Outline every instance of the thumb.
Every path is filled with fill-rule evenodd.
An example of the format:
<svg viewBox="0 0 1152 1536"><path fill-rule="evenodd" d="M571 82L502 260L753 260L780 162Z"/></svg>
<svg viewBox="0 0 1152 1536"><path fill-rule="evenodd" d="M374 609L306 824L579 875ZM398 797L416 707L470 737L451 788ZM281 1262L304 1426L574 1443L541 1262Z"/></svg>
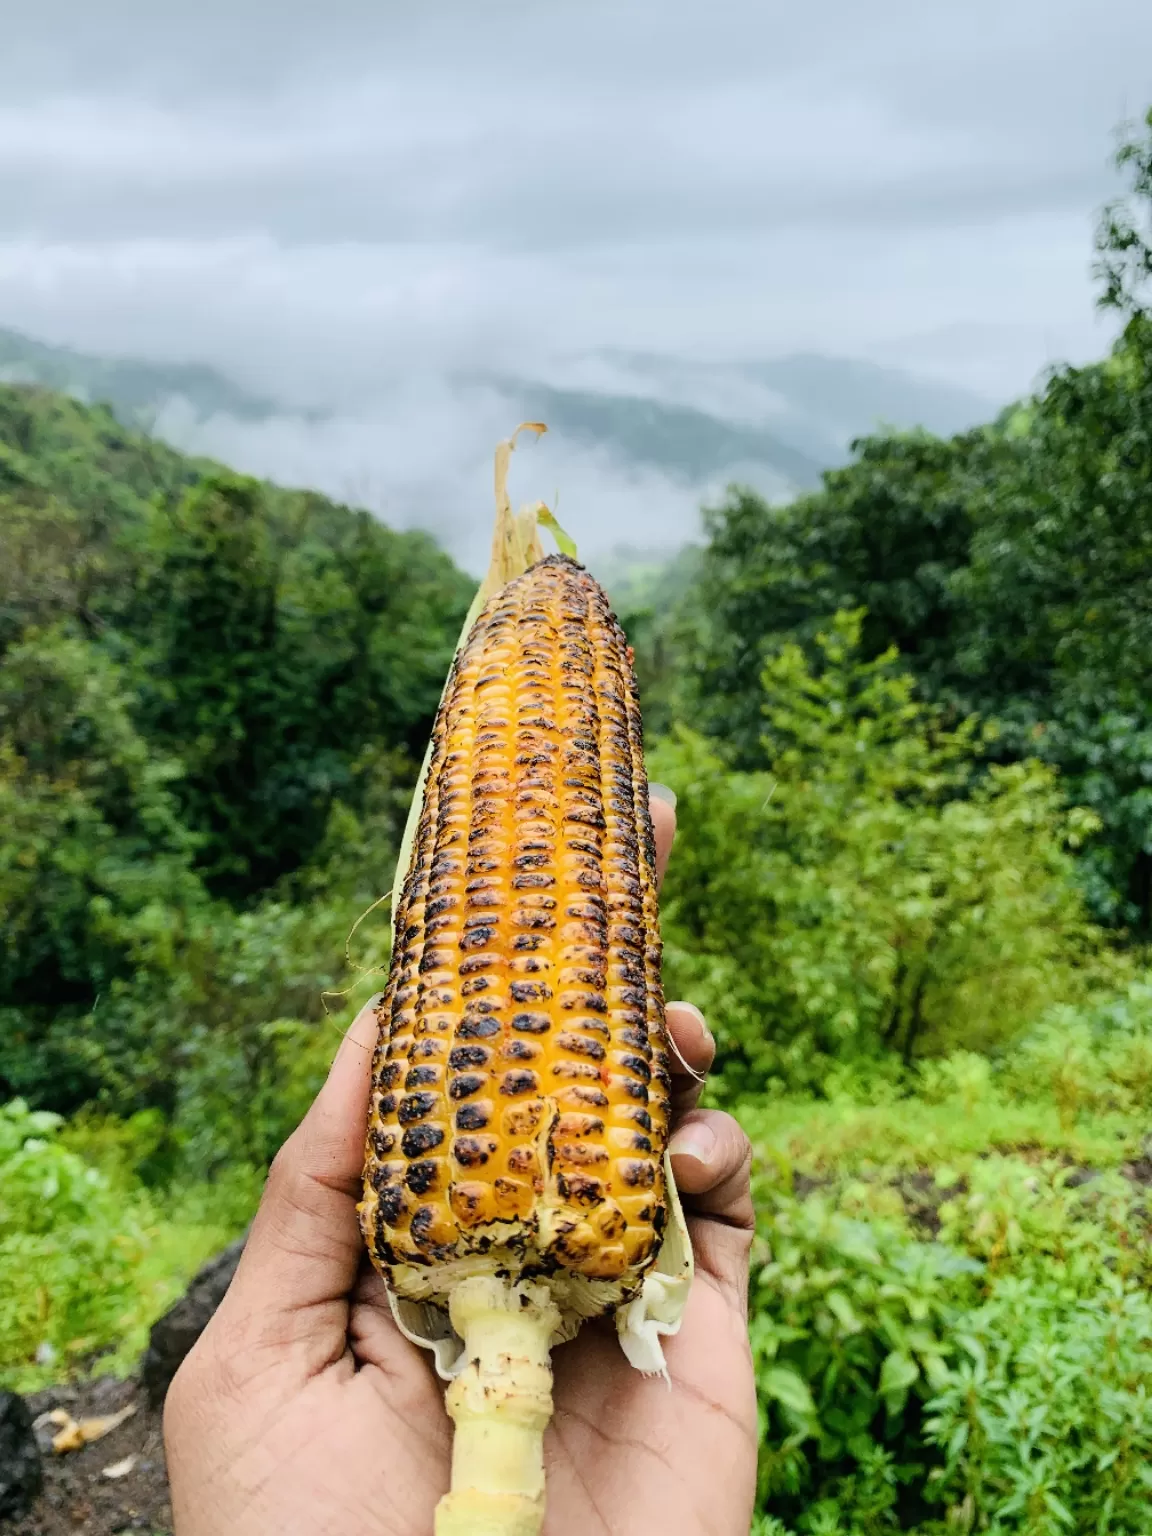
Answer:
<svg viewBox="0 0 1152 1536"><path fill-rule="evenodd" d="M261 1202L228 1298L229 1306L255 1310L298 1310L347 1296L355 1281L363 1252L356 1211L361 1188L372 1060L378 1033L377 1010L382 994L365 1003L344 1038L322 1089L298 1128L287 1140L273 1161Z"/></svg>

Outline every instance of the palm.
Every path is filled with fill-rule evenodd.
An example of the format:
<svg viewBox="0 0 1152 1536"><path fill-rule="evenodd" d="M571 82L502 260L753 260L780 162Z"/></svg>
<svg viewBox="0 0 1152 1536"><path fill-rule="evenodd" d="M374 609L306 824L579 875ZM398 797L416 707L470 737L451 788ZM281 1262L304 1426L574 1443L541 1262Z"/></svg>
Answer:
<svg viewBox="0 0 1152 1536"><path fill-rule="evenodd" d="M555 1415L545 1443L549 1502L544 1536L626 1531L632 1536L683 1528L701 1532L730 1532L751 1501L750 1476L731 1478L727 1469L755 1465L756 1411L745 1317L740 1295L711 1273L699 1272L679 1335L665 1343L672 1384L642 1377L626 1362L610 1323L593 1323L555 1353ZM358 1372L348 1377L336 1424L347 1419L341 1439L364 1438L375 1447L375 1456L353 1462L367 1531L397 1536L430 1531L433 1504L448 1485L452 1428L443 1407L443 1384L393 1325L373 1280L366 1282L366 1298L353 1308L349 1332ZM393 1460L409 1469L403 1481L385 1483L383 1465Z"/></svg>

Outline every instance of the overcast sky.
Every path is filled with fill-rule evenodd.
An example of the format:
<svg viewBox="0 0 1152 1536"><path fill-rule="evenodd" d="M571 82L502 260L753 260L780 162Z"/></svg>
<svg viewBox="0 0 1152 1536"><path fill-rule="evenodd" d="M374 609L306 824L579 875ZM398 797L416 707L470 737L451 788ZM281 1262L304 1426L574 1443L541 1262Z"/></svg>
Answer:
<svg viewBox="0 0 1152 1536"><path fill-rule="evenodd" d="M0 323L90 349L217 362L244 380L296 401L358 399L380 379L489 363L546 368L549 358L610 344L715 358L810 350L903 363L1003 399L1026 387L1050 360L1096 354L1107 339L1093 313L1089 270L1094 212L1115 187L1110 165L1115 125L1152 101L1152 4L1142 0L700 0L435 0L401 6L396 0L35 0L0 0Z"/></svg>

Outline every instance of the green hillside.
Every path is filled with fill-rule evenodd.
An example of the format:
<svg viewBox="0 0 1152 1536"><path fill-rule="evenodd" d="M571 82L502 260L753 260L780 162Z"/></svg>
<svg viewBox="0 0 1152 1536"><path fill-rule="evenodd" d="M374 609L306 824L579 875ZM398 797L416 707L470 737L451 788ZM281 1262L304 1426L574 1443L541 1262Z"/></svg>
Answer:
<svg viewBox="0 0 1152 1536"><path fill-rule="evenodd" d="M247 392L216 370L203 364L158 364L130 358L104 358L35 340L11 329L0 327L0 380L38 385L88 401L111 404L125 422L138 425L148 422L170 398L184 398L203 418L219 414L257 420L275 414L279 407Z"/></svg>

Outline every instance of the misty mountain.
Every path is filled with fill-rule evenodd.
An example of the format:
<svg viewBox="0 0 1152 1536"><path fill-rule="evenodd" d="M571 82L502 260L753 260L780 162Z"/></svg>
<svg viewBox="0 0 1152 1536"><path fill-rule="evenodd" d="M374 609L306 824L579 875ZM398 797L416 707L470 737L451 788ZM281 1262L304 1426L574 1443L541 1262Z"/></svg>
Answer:
<svg viewBox="0 0 1152 1536"><path fill-rule="evenodd" d="M200 363L165 364L128 358L101 358L39 341L0 326L0 382L37 384L88 401L110 404L127 425L147 426L169 400L182 399L202 418L225 415L256 421L278 412L276 403L252 395L215 369Z"/></svg>
<svg viewBox="0 0 1152 1536"><path fill-rule="evenodd" d="M860 360L801 353L775 358L706 363L659 354L611 350L571 362L571 378L583 382L583 390L551 390L547 384L503 381L503 387L525 400L533 390L553 402L556 425L588 440L596 435L597 420L588 421L587 397L658 404L662 412L679 408L690 417L689 443L680 456L697 477L707 479L737 463L769 464L799 488L817 482L819 471L844 461L854 440L884 427L924 429L948 437L993 416L995 404L975 393L901 370Z"/></svg>
<svg viewBox="0 0 1152 1536"><path fill-rule="evenodd" d="M607 452L624 462L656 469L685 484L702 487L733 479L776 482L763 487L803 489L819 484L820 471L843 455L832 448L825 454L810 454L757 423L725 419L691 404L634 394L557 387L536 381L490 376L487 383L514 406L513 415L543 420L557 437Z"/></svg>
<svg viewBox="0 0 1152 1536"><path fill-rule="evenodd" d="M772 498L786 498L817 485L822 471L848 460L851 440L882 425L951 434L995 413L981 397L886 366L816 355L710 362L658 354L604 350L555 360L538 371L383 377L371 398L353 401L317 398L306 407L276 399L267 381L248 389L210 365L96 357L0 328L0 379L35 383L110 405L127 425L145 428L185 452L212 457L285 485L307 486L368 508L396 527L425 527L468 569L482 570L488 544L492 449L519 420L543 420L550 428L547 439L516 459L514 496L561 495L563 511L580 531L582 553L603 561L623 539L643 548L675 550L698 534L700 505L737 480Z"/></svg>

